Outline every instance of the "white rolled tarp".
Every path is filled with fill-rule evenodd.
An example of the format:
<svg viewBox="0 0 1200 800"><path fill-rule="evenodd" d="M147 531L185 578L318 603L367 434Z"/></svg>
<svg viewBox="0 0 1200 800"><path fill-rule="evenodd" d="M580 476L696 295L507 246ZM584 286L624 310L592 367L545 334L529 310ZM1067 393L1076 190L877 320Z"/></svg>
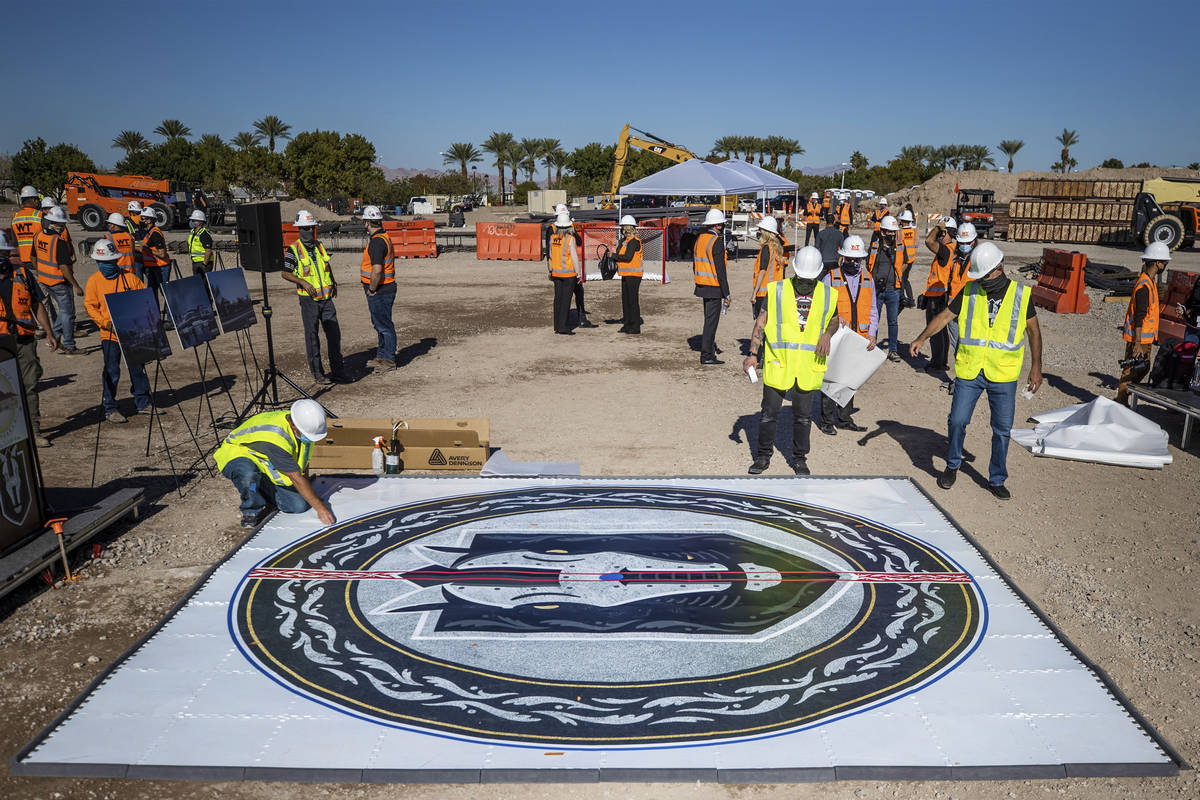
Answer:
<svg viewBox="0 0 1200 800"><path fill-rule="evenodd" d="M832 339L821 391L840 406L844 406L886 360L886 352L877 347L867 351L868 340L846 326L839 326Z"/></svg>
<svg viewBox="0 0 1200 800"><path fill-rule="evenodd" d="M1035 455L1124 466L1159 469L1172 462L1168 447L1168 435L1161 427L1137 413L1111 400L1101 397L1084 404L1077 404L1034 416L1037 427L1030 429L1012 429L1011 440Z"/></svg>

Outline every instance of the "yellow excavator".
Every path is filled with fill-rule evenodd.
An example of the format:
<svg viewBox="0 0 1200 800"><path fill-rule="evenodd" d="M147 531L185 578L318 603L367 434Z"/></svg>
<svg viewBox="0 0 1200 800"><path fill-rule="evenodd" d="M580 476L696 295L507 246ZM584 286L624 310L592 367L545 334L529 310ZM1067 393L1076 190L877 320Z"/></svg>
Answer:
<svg viewBox="0 0 1200 800"><path fill-rule="evenodd" d="M685 148L649 133L632 127L626 123L622 130L615 149L614 160L607 191L602 202L602 208L612 208L616 205L614 199L618 192L623 171L628 159L631 146L646 150L678 163L683 163L698 156ZM631 131L637 134L632 136Z"/></svg>

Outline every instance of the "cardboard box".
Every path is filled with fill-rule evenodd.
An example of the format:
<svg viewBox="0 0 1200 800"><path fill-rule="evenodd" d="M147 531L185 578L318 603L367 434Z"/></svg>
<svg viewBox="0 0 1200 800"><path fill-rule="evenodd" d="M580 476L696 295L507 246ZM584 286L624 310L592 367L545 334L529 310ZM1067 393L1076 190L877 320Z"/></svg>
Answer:
<svg viewBox="0 0 1200 800"><path fill-rule="evenodd" d="M487 419L413 418L340 418L329 420L327 437L314 445L310 465L314 469L332 470L341 469L370 470L374 437L381 436L390 441L394 425L399 421L403 423L395 432L401 444L402 470L427 470L479 472L488 456L491 423Z"/></svg>

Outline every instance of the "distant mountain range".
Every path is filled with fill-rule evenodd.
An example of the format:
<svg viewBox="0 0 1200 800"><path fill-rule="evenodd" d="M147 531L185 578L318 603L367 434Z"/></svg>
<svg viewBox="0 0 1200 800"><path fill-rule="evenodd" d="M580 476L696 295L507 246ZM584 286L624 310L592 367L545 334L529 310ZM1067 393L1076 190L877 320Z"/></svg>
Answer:
<svg viewBox="0 0 1200 800"><path fill-rule="evenodd" d="M441 174L445 170L429 169L391 168L381 164L373 164L383 172L385 179L389 181L407 178L420 174L431 176L436 176Z"/></svg>
<svg viewBox="0 0 1200 800"><path fill-rule="evenodd" d="M804 175L829 177L838 174L843 168L839 165L832 165L834 166L818 167L799 166Z"/></svg>

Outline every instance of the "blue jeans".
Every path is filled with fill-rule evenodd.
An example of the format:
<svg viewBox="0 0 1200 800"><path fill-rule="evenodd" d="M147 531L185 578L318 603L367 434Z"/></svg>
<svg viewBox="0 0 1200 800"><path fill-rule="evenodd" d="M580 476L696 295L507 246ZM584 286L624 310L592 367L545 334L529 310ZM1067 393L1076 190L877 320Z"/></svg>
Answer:
<svg viewBox="0 0 1200 800"><path fill-rule="evenodd" d="M286 513L302 513L310 508L308 504L294 487L276 486L250 458L240 457L228 462L221 473L233 483L241 498L240 509L244 516L253 515L268 507L274 507Z"/></svg>
<svg viewBox="0 0 1200 800"><path fill-rule="evenodd" d="M47 303L48 311L53 319L52 328L55 336L60 342L64 349L70 350L75 348L75 317L76 313L73 287L65 282L54 286L41 286L52 302Z"/></svg>
<svg viewBox="0 0 1200 800"><path fill-rule="evenodd" d="M900 311L901 289L889 289L877 292L877 304L882 312L886 307L889 353L896 353L899 345L898 338L898 319Z"/></svg>
<svg viewBox="0 0 1200 800"><path fill-rule="evenodd" d="M101 343L104 365L102 377L103 393L102 407L106 415L118 410L116 393L121 373L121 351L118 342L102 339ZM136 408L140 411L148 407L151 402L149 381L143 364L129 367L131 386Z"/></svg>
<svg viewBox="0 0 1200 800"><path fill-rule="evenodd" d="M1003 485L1007 478L1006 460L1015 409L1015 398L1018 381L1004 382L989 381L982 370L974 380L956 379L948 421L949 439L948 468L957 469L961 466L966 427L969 423L980 395L986 391L990 408L991 427L993 432L989 468L989 485Z"/></svg>
<svg viewBox="0 0 1200 800"><path fill-rule="evenodd" d="M396 288L394 283L380 288L374 295L366 295L366 298L372 324L377 334L377 358L389 361L395 361L397 343L394 323L392 317L392 311L396 296Z"/></svg>

